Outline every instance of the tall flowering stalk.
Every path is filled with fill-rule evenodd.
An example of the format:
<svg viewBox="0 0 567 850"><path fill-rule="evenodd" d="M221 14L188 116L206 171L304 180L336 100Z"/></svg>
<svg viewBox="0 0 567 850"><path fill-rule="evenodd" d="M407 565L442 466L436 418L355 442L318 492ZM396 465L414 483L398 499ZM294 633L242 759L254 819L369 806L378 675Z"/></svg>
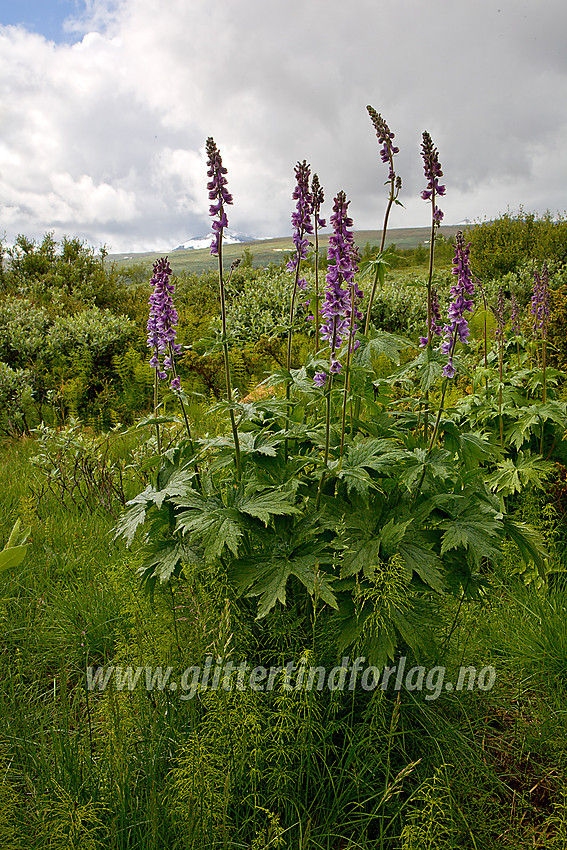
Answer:
<svg viewBox="0 0 567 850"><path fill-rule="evenodd" d="M439 226L443 217L443 213L437 205L437 196L445 195L445 186L438 183L443 174L439 161L438 152L428 132L424 131L422 135L422 157L425 176L428 182L426 189L422 191L421 196L423 200L430 201L431 205L431 228L429 258L429 266L427 284L427 349L430 350L431 344L432 312L433 308L432 299L432 284L435 240L436 230ZM425 396L424 431L426 440L428 436L429 406L429 392L427 389Z"/></svg>
<svg viewBox="0 0 567 850"><path fill-rule="evenodd" d="M180 392L181 386L175 363L175 355L181 351L181 346L175 342L178 322L178 316L173 301L174 285L170 280L172 273L167 256L155 262L153 268L153 275L150 281L153 290L149 298L149 315L147 325L147 345L153 352L149 365L154 369L154 417L157 413L159 380L165 380L171 374L170 388ZM192 441L191 431L183 399L178 395L190 441ZM161 453L161 446L159 426L156 422L156 430L158 453Z"/></svg>
<svg viewBox="0 0 567 850"><path fill-rule="evenodd" d="M543 403L547 401L546 372L546 361L547 331L550 312L549 285L549 276L547 263L544 263L541 275L535 269L534 274L534 286L530 309L531 313L534 318L534 335L541 337L542 343Z"/></svg>
<svg viewBox="0 0 567 850"><path fill-rule="evenodd" d="M499 423L501 447L503 448L503 422L502 413L503 391L503 365L504 343L504 330L506 321L505 314L505 301L503 289L500 286L497 301L495 306L490 306L496 320L495 338L498 340L499 356Z"/></svg>
<svg viewBox="0 0 567 850"><path fill-rule="evenodd" d="M381 161L389 167L388 178L385 183L389 188L388 198L382 230L381 242L379 251L378 260L384 249L389 217L393 204L400 204L398 198L402 185L401 178L395 174L394 156L399 152L399 148L392 143L395 136L384 119L372 106L368 105L367 109L379 142L382 146L380 151ZM381 265L377 264L373 283L368 303L364 333L368 334L372 306L380 274Z"/></svg>
<svg viewBox="0 0 567 850"><path fill-rule="evenodd" d="M520 367L519 337L521 332L520 310L518 302L515 294L512 292L511 301L511 330L516 339L517 364L518 370Z"/></svg>
<svg viewBox="0 0 567 850"><path fill-rule="evenodd" d="M443 330L445 337L441 347L442 351L448 355L448 362L443 370L443 375L448 378L454 377L455 371L453 357L457 339L464 344L468 344L469 330L466 312L473 312L474 283L469 263L470 243L465 246L462 232L460 230L456 236L456 245L452 273L458 278L449 291L453 299L449 307L448 316L451 322L446 324ZM432 301L432 314L433 312L433 299Z"/></svg>
<svg viewBox="0 0 567 850"><path fill-rule="evenodd" d="M214 236L210 253L218 257L218 270L225 373L227 398L230 406L232 400L232 395L226 321L225 285L224 283L222 257L222 242L224 228L228 226L228 222L225 206L233 204L233 198L226 188L227 182L226 176L228 170L223 166L221 155L212 137L206 140L206 150L208 157L208 169L207 174L211 179L207 184L210 200L214 202L210 207L209 213L214 220L212 226ZM237 480L241 478L241 459L239 438L235 418L234 411L231 406L229 411L235 450L235 457Z"/></svg>
<svg viewBox="0 0 567 850"><path fill-rule="evenodd" d="M432 306L431 323L429 328L427 337L420 337L419 340L420 347L425 347L434 336L441 336L443 331L442 321L437 291L434 287L432 290Z"/></svg>
<svg viewBox="0 0 567 850"><path fill-rule="evenodd" d="M341 442L341 454L343 449L351 354L355 347L354 338L358 322L364 318L358 307L362 298L362 293L355 280L355 275L358 270L358 251L355 245L352 230L353 221L348 215L349 202L342 191L335 196L331 221L333 231L329 240L328 257L327 286L321 312L324 322L321 327L321 338L328 341L330 350L329 374L322 371L315 373L314 381L317 386L326 387L326 430L324 462L326 467L328 462L330 435L331 403L331 393L333 378L342 371L342 365L338 358L339 350L346 338L347 344ZM324 479L324 472L319 487L318 500Z"/></svg>
<svg viewBox="0 0 567 850"><path fill-rule="evenodd" d="M450 291L452 299L448 312L449 322L443 327L444 339L440 349L448 356L448 362L443 370L444 380L440 405L437 418L429 446L429 451L433 449L439 426L448 382L456 373L453 361L455 347L458 339L466 345L468 341L469 331L466 313L473 311L473 304L474 284L469 262L470 248L470 243L465 246L462 231L456 234L456 244L452 272L457 278Z"/></svg>
<svg viewBox="0 0 567 850"><path fill-rule="evenodd" d="M430 332L432 316L432 282L435 238L436 232L443 218L443 213L437 205L437 197L445 194L445 186L439 184L439 180L443 175L437 149L434 145L429 133L425 130L422 135L422 155L425 176L428 182L426 189L421 192L422 199L431 202L432 217L429 258L429 267L427 287L427 321L429 344L431 340Z"/></svg>
<svg viewBox="0 0 567 850"><path fill-rule="evenodd" d="M306 279L300 277L301 260L307 257L309 242L305 235L313 235L313 226L311 218L313 209L313 200L309 184L311 169L305 160L302 162L298 162L295 168L296 186L292 194L292 198L297 201L295 210L292 214L291 218L294 229L293 240L295 247L295 252L291 255L286 268L294 274L294 282L291 300L286 366L289 372L291 366L292 334L292 326L294 315L296 297L298 288L306 288Z"/></svg>
<svg viewBox="0 0 567 850"><path fill-rule="evenodd" d="M319 351L319 328L320 324L319 303L319 228L326 228L326 220L320 217L321 206L324 201L324 193L320 183L318 175L314 173L311 185L312 211L313 217L315 248L315 297L313 315L315 323L315 351Z"/></svg>

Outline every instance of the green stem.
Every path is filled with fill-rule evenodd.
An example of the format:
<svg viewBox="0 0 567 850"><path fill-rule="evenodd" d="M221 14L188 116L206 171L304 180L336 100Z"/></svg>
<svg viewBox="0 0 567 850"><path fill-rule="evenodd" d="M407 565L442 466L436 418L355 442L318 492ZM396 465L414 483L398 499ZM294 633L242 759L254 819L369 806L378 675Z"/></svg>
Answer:
<svg viewBox="0 0 567 850"><path fill-rule="evenodd" d="M318 264L319 243L318 238L318 229L317 214L315 217L314 229L315 241L315 304L314 309L315 331L315 348L316 354L319 350L319 287Z"/></svg>
<svg viewBox="0 0 567 850"><path fill-rule="evenodd" d="M326 474L329 454L330 438L331 403L331 389L333 380L333 376L329 374L329 384L326 396L326 429L325 440L324 463L324 467L319 484L316 499L316 510L319 509L321 494Z"/></svg>
<svg viewBox="0 0 567 850"><path fill-rule="evenodd" d="M503 331L502 328L499 343L499 427L501 447L504 448L503 430L502 407L503 395L502 391L503 373Z"/></svg>
<svg viewBox="0 0 567 850"><path fill-rule="evenodd" d="M381 254L384 249L389 217L392 206L397 198L398 192L395 188L395 180L393 177L390 182L390 192L385 213L379 252ZM364 335L367 336L370 322L371 311L378 281L378 271L377 271L371 292L370 294L366 317Z"/></svg>
<svg viewBox="0 0 567 850"><path fill-rule="evenodd" d="M154 418L157 419L158 397L158 370L156 367L154 370L154 381L153 404L153 408ZM156 421L155 426L156 430L157 446L158 454L161 455L161 442L159 425ZM157 355L157 349L156 351L156 357Z"/></svg>
<svg viewBox="0 0 567 850"><path fill-rule="evenodd" d="M353 342L354 326L354 284L350 284L351 311L349 332L347 344L347 358L345 370L345 383L343 399L341 433L340 458L343 454L347 403L349 389L350 367L351 351Z"/></svg>
<svg viewBox="0 0 567 850"><path fill-rule="evenodd" d="M223 230L221 229L219 236L218 253L219 285L221 308L221 314L225 371L227 397L230 405L232 402L232 394L227 336L225 292L224 285L222 262L222 244ZM237 481L240 481L241 475L241 458L240 447L234 412L231 407L229 411L232 432L235 449L235 460Z"/></svg>

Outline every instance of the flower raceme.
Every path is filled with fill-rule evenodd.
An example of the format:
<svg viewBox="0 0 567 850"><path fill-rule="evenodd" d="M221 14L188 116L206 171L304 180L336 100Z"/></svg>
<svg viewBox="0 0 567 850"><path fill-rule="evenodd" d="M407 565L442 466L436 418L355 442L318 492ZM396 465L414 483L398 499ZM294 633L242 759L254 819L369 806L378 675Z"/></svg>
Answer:
<svg viewBox="0 0 567 850"><path fill-rule="evenodd" d="M329 238L327 284L325 299L320 311L325 321L321 327L321 338L328 341L331 350L330 375L339 374L342 367L336 356L345 336L353 334L357 327L356 323L364 318L357 307L362 298L362 293L355 280L355 275L358 270L358 251L355 245L352 230L353 221L348 215L349 202L342 191L335 197L331 222L334 231ZM314 378L315 385L324 386L326 379L326 373L317 371Z"/></svg>
<svg viewBox="0 0 567 850"><path fill-rule="evenodd" d="M294 229L293 240L296 250L287 263L287 269L292 272L296 271L302 259L306 259L309 245L309 241L304 237L313 233L313 226L311 217L313 213L313 197L310 189L309 182L311 171L310 167L305 160L302 162L298 162L295 168L296 186L292 195L293 199L297 201L295 210L292 214L291 219ZM297 286L304 289L307 281L303 278L297 280Z"/></svg>
<svg viewBox="0 0 567 850"><path fill-rule="evenodd" d="M210 253L218 256L220 249L223 229L228 226L228 220L224 207L233 203L233 198L226 188L228 182L225 176L228 170L223 166L221 155L212 137L209 137L206 142L207 161L208 167L207 175L212 179L206 184L209 191L209 199L215 202L209 207L209 213L215 220L212 225L214 236Z"/></svg>
<svg viewBox="0 0 567 850"><path fill-rule="evenodd" d="M443 330L445 335L441 350L450 357L447 364L443 370L443 375L449 378L454 377L456 371L453 364L453 357L457 338L466 345L468 341L469 329L465 313L473 311L473 305L474 283L469 262L470 247L471 243L465 246L462 232L460 230L456 236L456 248L453 263L452 274L457 277L457 281L451 288L450 293L453 299L448 311L450 322L445 325Z"/></svg>
<svg viewBox="0 0 567 850"><path fill-rule="evenodd" d="M396 175L394 165L394 156L399 152L399 148L393 145L393 140L395 136L384 119L370 104L367 109L373 125L375 129L378 140L382 146L380 153L382 162L389 165L388 181L392 181L396 179Z"/></svg>
<svg viewBox="0 0 567 850"><path fill-rule="evenodd" d="M150 310L147 326L147 344L154 352L149 365L156 369L159 379L167 379L167 371L174 371L172 359L173 354L181 351L181 346L175 343L178 315L174 306L172 297L175 287L169 280L172 273L167 257L159 260L153 265L153 275L150 284L154 287L149 299ZM180 379L175 374L171 383L171 389L180 389ZM163 356L163 365L160 361Z"/></svg>
<svg viewBox="0 0 567 850"><path fill-rule="evenodd" d="M536 269L534 272L534 281L533 294L531 300L530 312L534 318L534 333L540 330L542 339L545 339L547 334L547 325L550 314L549 285L549 277L547 265L548 264L544 263L541 276Z"/></svg>
<svg viewBox="0 0 567 850"><path fill-rule="evenodd" d="M424 170L425 176L428 181L427 187L421 194L422 200L431 200L433 205L433 220L438 225L440 224L444 214L435 203L436 196L443 196L446 190L444 185L439 185L439 179L444 175L440 165L437 148L433 144L431 137L427 131L424 131L422 135L422 156L424 164Z"/></svg>

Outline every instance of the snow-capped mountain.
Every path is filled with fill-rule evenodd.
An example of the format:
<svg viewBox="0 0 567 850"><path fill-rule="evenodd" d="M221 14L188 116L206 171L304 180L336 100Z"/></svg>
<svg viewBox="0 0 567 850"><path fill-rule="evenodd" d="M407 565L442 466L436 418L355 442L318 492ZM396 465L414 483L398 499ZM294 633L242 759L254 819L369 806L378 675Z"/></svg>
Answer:
<svg viewBox="0 0 567 850"><path fill-rule="evenodd" d="M191 237L172 250L188 250L193 249L195 250L210 247L213 239L213 233L211 232L204 236ZM229 244L242 243L254 241L255 237L246 236L227 229L223 230L223 244Z"/></svg>

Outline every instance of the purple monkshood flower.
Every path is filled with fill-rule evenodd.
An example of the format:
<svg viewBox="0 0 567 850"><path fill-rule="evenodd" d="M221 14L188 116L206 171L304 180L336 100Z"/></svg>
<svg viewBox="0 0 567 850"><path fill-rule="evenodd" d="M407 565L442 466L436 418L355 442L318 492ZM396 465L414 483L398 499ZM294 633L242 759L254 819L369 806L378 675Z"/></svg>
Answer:
<svg viewBox="0 0 567 850"><path fill-rule="evenodd" d="M427 200L431 200L433 205L433 219L437 227L443 218L443 212L435 205L435 199L437 195L441 196L445 194L445 186L438 183L439 179L443 174L439 161L437 148L433 144L431 137L427 131L424 131L422 135L422 156L424 164L424 172L428 182L427 187L421 194L422 199Z"/></svg>
<svg viewBox="0 0 567 850"><path fill-rule="evenodd" d="M213 221L212 227L214 235L210 253L217 256L220 249L223 229L228 226L228 219L223 206L233 204L233 196L226 190L227 180L225 176L227 170L222 164L221 156L212 137L209 137L206 142L207 161L208 167L207 175L212 179L207 184L210 200L215 201L209 208L209 214L214 218L218 216L218 220Z"/></svg>
<svg viewBox="0 0 567 850"><path fill-rule="evenodd" d="M442 331L440 307L436 290L432 288L431 301L431 325L429 331L429 337L420 337L419 341L420 347L425 347L434 335L441 336Z"/></svg>
<svg viewBox="0 0 567 850"><path fill-rule="evenodd" d="M324 193L317 174L314 174L312 179L311 188L312 212L314 219L318 227L325 228L326 226L326 220L320 217L320 210L324 200Z"/></svg>
<svg viewBox="0 0 567 850"><path fill-rule="evenodd" d="M386 122L382 117L372 106L368 105L367 110L373 125L376 131L377 138L382 145L380 152L382 162L389 165L388 181L394 181L396 177L393 158L399 152L399 148L393 145L392 141L395 137L395 134L391 132L389 127Z"/></svg>
<svg viewBox="0 0 567 850"><path fill-rule="evenodd" d="M287 263L287 269L292 272L296 270L301 260L306 258L309 244L304 234L313 234L313 225L311 219L313 208L313 198L309 187L310 167L304 159L302 163L298 162L295 168L296 186L291 197L297 201L296 208L291 217L292 224L294 228L293 240L296 250ZM302 289L306 289L306 282L303 278L297 281L297 285Z"/></svg>
<svg viewBox="0 0 567 850"><path fill-rule="evenodd" d="M355 245L352 230L353 221L348 215L349 202L342 191L335 197L331 222L334 231L329 238L327 284L325 299L320 311L325 321L321 327L321 338L328 340L331 351L330 368L330 375L338 374L341 370L341 365L336 357L336 353L342 345L344 337L349 334L352 320L353 324L352 331L356 330L356 322L361 321L363 317L357 305L362 300L362 293L354 279L355 274L358 270L358 251ZM322 373L316 373L315 383L322 387ZM355 296L351 305L351 290Z"/></svg>
<svg viewBox="0 0 567 850"><path fill-rule="evenodd" d="M496 306L491 305L491 310L496 320L495 339L503 339L504 328L506 322L505 313L505 300L503 288L500 286Z"/></svg>
<svg viewBox="0 0 567 850"><path fill-rule="evenodd" d="M153 276L150 283L154 288L149 300L150 311L147 326L147 344L154 352L149 365L156 370L160 379L167 379L167 370L173 370L172 354L181 352L181 346L175 343L178 315L173 304L172 295L175 289L174 285L168 282L172 272L167 257L156 262L153 267ZM175 374L171 384L172 389L180 389L180 380ZM160 362L163 356L163 366Z"/></svg>
<svg viewBox="0 0 567 850"><path fill-rule="evenodd" d="M443 371L443 375L449 378L454 377L456 371L453 364L454 349L458 338L462 343L467 344L469 333L468 323L464 313L473 311L474 284L469 264L470 244L464 245L463 235L460 230L456 236L456 249L453 261L452 275L457 276L457 281L451 288L450 293L453 299L448 311L450 322L444 326L444 341L441 347L442 351L449 355L449 360Z"/></svg>
<svg viewBox="0 0 567 850"><path fill-rule="evenodd" d="M541 329L541 337L545 340L547 333L547 324L550 314L549 285L549 277L547 263L544 263L541 276L534 269L534 285L530 311L534 318L534 333L537 333L537 328Z"/></svg>

